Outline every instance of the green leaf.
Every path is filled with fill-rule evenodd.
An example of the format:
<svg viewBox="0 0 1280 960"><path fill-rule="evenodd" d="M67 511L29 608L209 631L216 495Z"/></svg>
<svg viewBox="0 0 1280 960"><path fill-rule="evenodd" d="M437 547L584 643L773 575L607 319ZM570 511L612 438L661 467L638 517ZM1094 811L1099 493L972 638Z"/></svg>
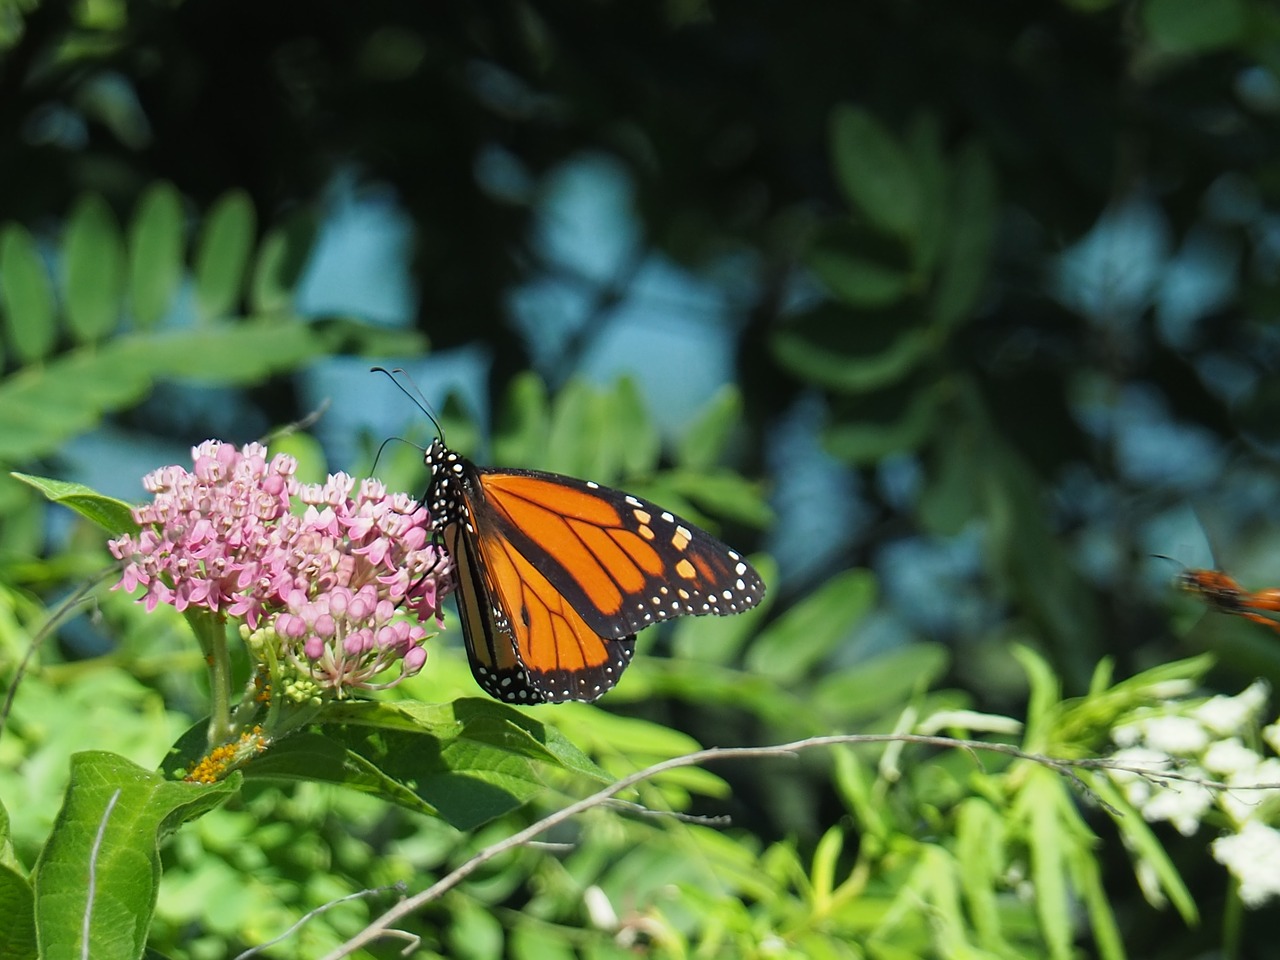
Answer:
<svg viewBox="0 0 1280 960"><path fill-rule="evenodd" d="M866 570L852 569L836 575L769 626L756 640L747 656L748 666L754 671L768 676L785 685L798 681L833 652L850 631L873 608L876 592L875 576Z"/></svg>
<svg viewBox="0 0 1280 960"><path fill-rule="evenodd" d="M939 432L933 445L931 461L925 472L925 483L915 511L923 527L933 533L945 536L955 536L980 514L982 505L980 477L983 461L975 453L977 445L972 431L963 420L955 429Z"/></svg>
<svg viewBox="0 0 1280 960"><path fill-rule="evenodd" d="M819 246L808 255L806 262L817 278L836 299L849 306L862 309L875 309L890 306L904 299L913 289L915 281L913 274L866 256Z"/></svg>
<svg viewBox="0 0 1280 960"><path fill-rule="evenodd" d="M351 330L347 330L340 341L306 323L248 320L241 324L215 324L201 329L177 329L118 336L98 347L74 349L41 366L28 367L0 382L0 461L20 464L58 449L66 440L94 426L105 413L130 405L145 396L156 378L185 377L212 383L256 383L275 372L292 369L309 360L329 353L337 346L350 343Z"/></svg>
<svg viewBox="0 0 1280 960"><path fill-rule="evenodd" d="M1060 816L1059 806L1064 785L1059 773L1037 765L1029 765L1026 769L1026 777L1016 799L1014 812L1023 824L1031 860L1031 878L1036 894L1036 910L1048 955L1053 960L1071 960L1073 935L1067 872L1069 851L1068 847L1073 841Z"/></svg>
<svg viewBox="0 0 1280 960"><path fill-rule="evenodd" d="M952 213L948 208L948 194L952 177L943 145L943 139L939 121L933 114L922 114L913 121L906 139L906 146L920 189L920 223L914 250L913 269L919 276L926 276L934 272L945 239L954 228Z"/></svg>
<svg viewBox="0 0 1280 960"><path fill-rule="evenodd" d="M873 718L899 711L904 703L933 685L946 674L951 662L949 652L945 646L932 643L914 643L900 649L884 653L822 677L808 698L816 713L822 716L839 718L845 725L860 717Z"/></svg>
<svg viewBox="0 0 1280 960"><path fill-rule="evenodd" d="M37 956L33 894L30 882L14 856L7 809L0 803L0 956L9 960L34 960Z"/></svg>
<svg viewBox="0 0 1280 960"><path fill-rule="evenodd" d="M127 369L148 371L153 377L186 377L201 382L240 384L258 382L272 373L295 368L306 361L330 353L330 344L310 326L302 322L280 323L249 318L241 324L212 324L196 329L163 330L144 336L121 338L111 344L117 362Z"/></svg>
<svg viewBox="0 0 1280 960"><path fill-rule="evenodd" d="M900 144L870 112L846 104L837 106L833 112L831 124L833 164L838 182L850 204L865 215L869 222L884 231L911 242L918 232L921 210L921 190L909 157Z"/></svg>
<svg viewBox="0 0 1280 960"><path fill-rule="evenodd" d="M931 310L933 320L944 327L953 327L971 316L983 291L989 269L997 211L997 186L991 161L980 145L972 142L962 150L955 164L952 226L945 239L946 249L933 288Z"/></svg>
<svg viewBox="0 0 1280 960"><path fill-rule="evenodd" d="M138 531L139 527L133 518L131 506L123 501L102 495L81 484L12 472L11 476L37 489L50 501L67 507L111 533L116 535Z"/></svg>
<svg viewBox="0 0 1280 960"><path fill-rule="evenodd" d="M138 329L154 327L167 313L184 274L185 224L181 198L175 187L166 180L151 186L139 201L129 231L129 279L131 312Z"/></svg>
<svg viewBox="0 0 1280 960"><path fill-rule="evenodd" d="M743 402L741 393L735 384L725 384L713 396L684 431L677 444L676 459L684 467L694 471L707 470L719 462L730 439L743 420Z"/></svg>
<svg viewBox="0 0 1280 960"><path fill-rule="evenodd" d="M467 830L511 811L547 789L535 764L550 764L605 783L610 779L557 731L506 705L483 699L466 699L444 704L351 701L332 705L323 715L324 733L287 738L244 768L245 777L331 781L378 796L411 809L438 814L457 828Z"/></svg>
<svg viewBox="0 0 1280 960"><path fill-rule="evenodd" d="M26 877L9 865L0 865L0 956L10 960L36 960L37 950L33 892Z"/></svg>
<svg viewBox="0 0 1280 960"><path fill-rule="evenodd" d="M245 271L254 248L256 218L250 196L244 190L232 190L223 195L208 213L196 246L195 269L195 298L200 317L205 320L224 317L235 311L245 284Z"/></svg>
<svg viewBox="0 0 1280 960"><path fill-rule="evenodd" d="M608 483L616 473L617 462L611 455L613 451L600 442L607 429L607 409L596 389L579 378L568 382L553 401L547 450L541 455L549 465L547 469L572 476Z"/></svg>
<svg viewBox="0 0 1280 960"><path fill-rule="evenodd" d="M1158 881L1160 890L1169 898L1188 927L1196 927L1200 920L1197 903L1162 844L1138 810L1130 804L1105 770L1091 771L1082 770L1078 773L1103 803L1107 805L1113 822L1124 838L1125 846L1136 870L1145 865ZM1149 903L1153 900L1153 891L1145 889L1146 884L1141 884ZM1151 902L1158 910L1166 905L1162 902ZM1171 785L1166 785L1166 789L1177 789Z"/></svg>
<svg viewBox="0 0 1280 960"><path fill-rule="evenodd" d="M286 314L290 312L294 293L305 269L315 241L317 226L314 216L308 212L293 217L284 225L268 232L260 247L250 289L250 305L253 312L264 315Z"/></svg>
<svg viewBox="0 0 1280 960"><path fill-rule="evenodd" d="M533 371L524 371L513 378L508 387L500 418L493 441L494 460L497 464L507 466L527 466L538 462L546 450L550 429L550 402L545 382Z"/></svg>
<svg viewBox="0 0 1280 960"><path fill-rule="evenodd" d="M649 475L656 469L661 451L661 440L657 429L650 418L644 399L635 380L629 376L622 376L616 382L611 397L613 429L609 433L614 437L621 474L628 476Z"/></svg>
<svg viewBox="0 0 1280 960"><path fill-rule="evenodd" d="M55 306L52 285L36 244L30 233L20 225L10 222L0 234L0 296L8 323L10 338L20 363L29 363L46 357L51 351L56 338Z"/></svg>
<svg viewBox="0 0 1280 960"><path fill-rule="evenodd" d="M986 798L973 796L961 801L956 812L956 853L964 895L975 930L983 947L997 954L1008 954L1008 947L1002 936L999 899L1006 869L1005 834L1005 820Z"/></svg>
<svg viewBox="0 0 1280 960"><path fill-rule="evenodd" d="M98 960L135 960L142 953L155 904L160 871L158 840L184 822L197 818L217 806L238 789L239 777L212 786L170 781L111 753L85 752L73 756L70 784L49 840L35 868L35 914L42 960L79 960L86 955Z"/></svg>
<svg viewBox="0 0 1280 960"><path fill-rule="evenodd" d="M1201 0L1146 0L1142 8L1142 20L1153 42L1168 52L1189 55L1202 54L1243 42L1249 15L1245 5L1239 0L1217 0L1209 4Z"/></svg>
<svg viewBox="0 0 1280 960"><path fill-rule="evenodd" d="M762 529L773 520L773 512L764 496L759 483L745 478L730 469L697 472L682 470L674 470L664 473L655 483L693 504L700 510Z"/></svg>
<svg viewBox="0 0 1280 960"><path fill-rule="evenodd" d="M101 340L114 330L119 320L125 281L125 249L119 225L113 212L101 196L87 195L78 201L71 213L64 238L65 306L69 329L79 343L93 343Z"/></svg>
<svg viewBox="0 0 1280 960"><path fill-rule="evenodd" d="M1074 845L1069 851L1069 863L1072 879L1080 897L1085 903L1089 917L1094 945L1100 960L1125 960L1126 954L1123 940L1110 899L1102 880L1099 861L1091 849L1083 845Z"/></svg>
<svg viewBox="0 0 1280 960"><path fill-rule="evenodd" d="M913 324L906 315L861 315L828 305L788 322L775 333L772 346L779 362L801 378L837 391L855 394L879 390L902 381L936 349L936 339L927 328Z"/></svg>
<svg viewBox="0 0 1280 960"><path fill-rule="evenodd" d="M833 406L832 421L823 432L824 445L833 456L855 465L873 464L889 455L914 449L924 443L935 428L940 399L940 389L923 386L913 390L906 384L902 388L858 398L859 402Z"/></svg>

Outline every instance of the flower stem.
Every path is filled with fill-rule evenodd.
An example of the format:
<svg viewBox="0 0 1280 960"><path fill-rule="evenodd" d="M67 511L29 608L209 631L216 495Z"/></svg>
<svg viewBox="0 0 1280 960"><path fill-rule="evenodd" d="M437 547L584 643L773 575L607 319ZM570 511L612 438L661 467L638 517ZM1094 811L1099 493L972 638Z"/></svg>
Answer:
<svg viewBox="0 0 1280 960"><path fill-rule="evenodd" d="M230 658L226 635L225 618L196 607L190 607L184 613L198 640L209 671L210 683L211 710L208 739L210 749L229 741L232 736L230 719L231 679Z"/></svg>

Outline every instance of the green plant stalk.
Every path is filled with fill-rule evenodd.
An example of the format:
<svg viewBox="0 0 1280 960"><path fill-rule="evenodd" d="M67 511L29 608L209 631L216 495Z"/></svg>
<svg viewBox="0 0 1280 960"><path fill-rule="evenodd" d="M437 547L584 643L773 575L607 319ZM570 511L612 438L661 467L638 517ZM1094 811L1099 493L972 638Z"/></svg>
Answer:
<svg viewBox="0 0 1280 960"><path fill-rule="evenodd" d="M231 685L230 658L226 635L225 618L201 609L192 607L184 611L184 615L194 631L209 670L211 707L208 737L209 750L232 739L232 729L230 717Z"/></svg>
<svg viewBox="0 0 1280 960"><path fill-rule="evenodd" d="M1226 960L1238 960L1241 956L1241 944L1244 919L1243 914L1243 905L1239 892L1239 883L1232 875L1224 906L1223 917L1222 949L1221 956Z"/></svg>

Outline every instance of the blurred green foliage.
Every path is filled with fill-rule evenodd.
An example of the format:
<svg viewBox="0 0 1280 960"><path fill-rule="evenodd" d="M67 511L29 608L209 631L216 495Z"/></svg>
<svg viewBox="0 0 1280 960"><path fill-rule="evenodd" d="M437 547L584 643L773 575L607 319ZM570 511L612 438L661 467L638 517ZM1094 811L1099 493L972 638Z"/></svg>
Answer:
<svg viewBox="0 0 1280 960"><path fill-rule="evenodd" d="M50 834L78 750L112 751L151 771L204 709L199 657L177 616L147 616L117 593L98 592L91 615L44 633L56 603L108 563L98 534L46 502L82 492L13 478L61 476L64 446L104 423L146 433L133 411L171 384L235 387L274 425L305 418L294 385L323 357L402 356L480 340L492 351L493 423L453 402L441 414L451 445L485 462L549 468L626 486L753 548L787 506L767 499L770 434L801 398L820 398L824 448L865 483L873 523L810 584L759 558L771 592L762 606L736 618L682 621L651 639L606 703L535 713L612 775L707 744L760 743L834 731L885 732L937 710L975 706L1028 715L1028 743L1040 751L1098 752L1124 683L1098 682L1097 662L1113 654L1122 676L1213 644L1224 677L1280 676L1280 648L1254 625L1219 617L1170 630L1162 582L1152 591L1143 556L1182 546L1151 542L1151 525L1190 499L1222 536L1232 571L1275 578L1278 277L1276 259L1280 94L1276 9L1264 0L1060 0L1035 6L882 2L587 4L574 0L438 5L25 0L0 6L0 651L6 690L34 647L0 739L0 916L29 914L31 868ZM425 953L457 957L664 956L1118 956L1124 941L1155 958L1220 947L1224 879L1196 845L1084 807L1056 774L912 750L909 765L870 750L672 773L636 793L650 808L735 817L732 829L599 810L559 836L572 851L516 850L414 920ZM584 787L571 777L543 770L547 788L530 805L469 833L346 790L253 783L165 843L151 947L173 957L209 958L277 934L322 902L384 883L422 884ZM632 179L643 241L701 277L733 275L737 376L674 438L659 433L633 381L594 386L576 374L634 275L569 278L594 289L596 321L537 373L506 312L517 284L560 269L530 237L542 185L562 163L594 151L619 159ZM391 187L412 220L421 299L412 333L345 316L299 317L294 295L314 246L325 185L349 174ZM872 566L898 537L943 542L977 530L981 539L982 623L877 652L873 638L890 605ZM1063 255L1133 202L1152 213L1152 261L1074 275ZM1188 480L1137 466L1123 422L1134 396L1157 407L1166 431L1147 441L1215 462L1212 477ZM435 704L476 692L449 625L409 694ZM315 957L355 930L375 908L354 901L310 923L272 955ZM1189 932L1150 906L1127 868L1133 855L1150 867ZM416 451L390 447L380 466L396 488L421 490ZM338 468L309 434L282 437L313 477ZM1200 301L1174 283L1210 263L1221 295ZM905 496L886 493L885 464L913 464L919 479ZM29 955L30 930L0 930L0 954ZM1141 267L1156 273L1137 294L1121 295ZM154 845L163 803L137 833Z"/></svg>

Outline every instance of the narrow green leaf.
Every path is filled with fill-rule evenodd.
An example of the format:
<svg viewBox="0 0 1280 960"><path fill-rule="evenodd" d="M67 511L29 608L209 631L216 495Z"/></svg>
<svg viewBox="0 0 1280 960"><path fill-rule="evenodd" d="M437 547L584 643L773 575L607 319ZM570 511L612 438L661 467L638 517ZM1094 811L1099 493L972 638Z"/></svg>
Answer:
<svg viewBox="0 0 1280 960"><path fill-rule="evenodd" d="M120 228L114 213L100 196L90 194L81 198L71 212L64 239L65 305L69 329L79 343L94 343L100 341L116 328L120 317L125 280L125 250Z"/></svg>
<svg viewBox="0 0 1280 960"><path fill-rule="evenodd" d="M1159 883L1159 890L1148 889L1146 884L1141 884L1145 898L1158 910L1166 905L1159 899L1160 892L1168 897L1188 927L1198 926L1200 918L1197 903L1164 847L1138 810L1129 803L1105 770L1082 771L1078 773L1104 804L1117 813L1111 814L1112 820L1123 837L1140 880L1140 865L1146 865Z"/></svg>
<svg viewBox="0 0 1280 960"><path fill-rule="evenodd" d="M950 230L945 239L945 254L940 264L932 295L931 311L934 320L945 327L952 327L968 319L974 311L988 275L997 211L997 188L992 164L981 146L972 142L962 150L955 164L954 195L951 199L953 214Z"/></svg>
<svg viewBox="0 0 1280 960"><path fill-rule="evenodd" d="M920 191L920 218L914 252L913 268L916 275L927 276L934 272L945 239L954 228L952 212L947 201L952 177L944 146L940 122L934 114L927 113L916 116L906 136L905 148L911 161Z"/></svg>
<svg viewBox="0 0 1280 960"><path fill-rule="evenodd" d="M202 382L229 383L254 383L274 372L291 369L308 360L330 353L330 343L305 323L295 322L285 324L248 318L241 324L212 324L196 329L161 330L149 335L124 338L112 342L118 361L129 369L150 371L153 376L186 377Z"/></svg>
<svg viewBox="0 0 1280 960"><path fill-rule="evenodd" d="M870 465L892 454L915 449L925 442L935 427L940 399L940 389L923 387L912 391L904 386L891 392L869 395L864 401L836 411L832 422L823 432L824 445L832 455L854 465Z"/></svg>
<svg viewBox="0 0 1280 960"><path fill-rule="evenodd" d="M255 245L255 212L249 195L244 190L232 190L223 195L207 214L196 247L195 270L195 291L197 307L201 318L207 320L226 316L234 312L244 289L246 269Z"/></svg>
<svg viewBox="0 0 1280 960"><path fill-rule="evenodd" d="M87 955L97 960L135 960L142 952L155 904L160 871L158 840L183 822L197 818L220 804L238 789L239 777L212 786L171 781L107 752L85 752L73 756L70 784L49 841L41 853L35 872L35 915L42 960L80 960Z"/></svg>
<svg viewBox="0 0 1280 960"><path fill-rule="evenodd" d="M734 431L743 421L743 402L741 393L735 384L726 384L707 402L679 439L676 449L676 459L685 468L696 471L709 469L719 462Z"/></svg>
<svg viewBox="0 0 1280 960"><path fill-rule="evenodd" d="M117 535L138 530L138 525L133 519L131 506L125 502L99 494L88 487L81 484L12 472L11 476L39 490L49 501L63 505L98 525L108 532Z"/></svg>
<svg viewBox="0 0 1280 960"><path fill-rule="evenodd" d="M827 657L873 606L876 593L875 576L866 570L852 569L836 575L769 626L756 640L747 656L747 663L752 670L773 678L782 685L797 681Z"/></svg>
<svg viewBox="0 0 1280 960"><path fill-rule="evenodd" d="M977 444L972 430L963 420L955 429L939 432L932 447L931 461L925 472L925 484L917 504L916 513L925 529L941 536L955 536L980 514L982 504L980 490L981 458L975 455Z"/></svg>
<svg viewBox="0 0 1280 960"><path fill-rule="evenodd" d="M1058 773L1036 765L1027 768L1027 775L1015 805L1015 812L1022 823L1030 853L1031 877L1036 897L1036 912L1049 957L1053 960L1071 960L1073 935L1067 879L1067 844L1072 842L1059 816L1058 795L1063 788L1063 781Z"/></svg>
<svg viewBox="0 0 1280 960"><path fill-rule="evenodd" d="M1125 960L1127 955L1114 911L1108 894L1103 884L1098 859L1086 845L1076 845L1069 850L1069 863L1074 884L1087 909L1094 943L1100 960Z"/></svg>
<svg viewBox="0 0 1280 960"><path fill-rule="evenodd" d="M922 363L936 348L936 338L929 329L896 314L861 316L834 306L825 306L787 323L774 334L772 347L781 365L807 380L830 389L853 394L875 391L900 382Z"/></svg>
<svg viewBox="0 0 1280 960"><path fill-rule="evenodd" d="M1190 55L1201 54L1231 46L1243 41L1249 17L1248 8L1239 0L1217 0L1213 3L1206 3L1202 0L1146 0L1142 6L1142 21L1154 43L1168 52Z"/></svg>
<svg viewBox="0 0 1280 960"><path fill-rule="evenodd" d="M0 296L8 323L10 338L20 363L30 363L48 356L56 340L55 305L52 284L34 239L28 231L19 224L9 223L0 234Z"/></svg>
<svg viewBox="0 0 1280 960"><path fill-rule="evenodd" d="M980 943L993 953L1008 953L1008 947L1002 936L999 900L1005 869L1005 825L1002 815L984 798L975 796L963 800L956 811L956 853L964 896Z"/></svg>
<svg viewBox="0 0 1280 960"><path fill-rule="evenodd" d="M250 304L253 312L264 315L288 314L292 309L293 295L305 269L312 250L317 232L315 217L308 211L290 218L287 223L268 232L260 247L250 288Z"/></svg>
<svg viewBox="0 0 1280 960"><path fill-rule="evenodd" d="M869 112L846 104L834 108L831 124L833 164L838 182L851 205L865 215L872 225L910 242L918 233L921 210L921 191L909 156L892 134Z"/></svg>
<svg viewBox="0 0 1280 960"><path fill-rule="evenodd" d="M1011 651L1026 673L1029 681L1030 691L1023 748L1029 752L1039 752L1048 748L1053 716L1061 701L1061 687L1059 679L1047 661L1036 652L1022 645L1015 645Z"/></svg>
<svg viewBox="0 0 1280 960"><path fill-rule="evenodd" d="M947 647L932 643L913 643L900 649L883 653L845 669L823 676L809 697L814 712L822 716L836 718L843 724L852 723L859 718L875 718L890 712L900 711L902 704L932 686L946 673L951 661Z"/></svg>
<svg viewBox="0 0 1280 960"><path fill-rule="evenodd" d="M844 839L842 828L837 825L828 829L820 839L814 851L811 873L811 881L816 909L820 912L825 912L829 905L830 899L836 885L835 877L838 860L843 849Z"/></svg>
<svg viewBox="0 0 1280 960"><path fill-rule="evenodd" d="M862 309L876 309L892 305L904 299L912 291L915 281L913 275L864 255L856 255L819 246L806 259L807 264L817 278L836 299L849 306Z"/></svg>
<svg viewBox="0 0 1280 960"><path fill-rule="evenodd" d="M176 188L166 180L151 186L140 199L129 229L129 279L131 312L137 328L144 329L155 326L169 310L184 273L185 237L185 224L181 198Z"/></svg>

